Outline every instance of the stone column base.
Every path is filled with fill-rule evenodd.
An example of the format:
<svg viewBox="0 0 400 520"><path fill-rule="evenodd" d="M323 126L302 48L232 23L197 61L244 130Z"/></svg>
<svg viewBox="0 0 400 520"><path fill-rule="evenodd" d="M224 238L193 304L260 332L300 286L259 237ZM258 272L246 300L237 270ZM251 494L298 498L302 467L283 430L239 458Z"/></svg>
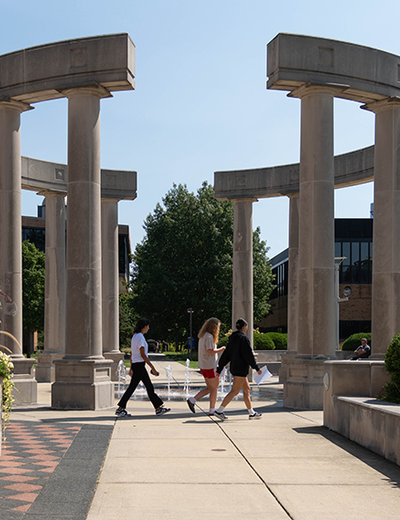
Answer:
<svg viewBox="0 0 400 520"><path fill-rule="evenodd" d="M13 381L15 385L13 389L14 406L37 404L37 382L33 374L33 366L36 360L31 358L11 358L14 365Z"/></svg>
<svg viewBox="0 0 400 520"><path fill-rule="evenodd" d="M52 408L57 409L70 409L93 410L109 409L114 406L113 384L110 378L111 366L111 362L104 359L95 360L91 359L72 360L66 359L54 360L55 370L55 381L52 385Z"/></svg>
<svg viewBox="0 0 400 520"><path fill-rule="evenodd" d="M37 357L38 363L36 369L35 375L38 382L55 382L55 366L53 363L54 360L61 359L64 354L59 352L59 354L42 352Z"/></svg>
<svg viewBox="0 0 400 520"><path fill-rule="evenodd" d="M124 361L124 355L122 352L116 351L118 352L103 352L103 355L105 359L109 361L110 360L112 361L111 370L111 380L114 381L118 381L117 371L118 365L120 360Z"/></svg>
<svg viewBox="0 0 400 520"><path fill-rule="evenodd" d="M284 391L283 406L287 408L314 410L323 410L323 397L324 391L323 378L325 373L324 364L327 359L311 359L295 358L293 359L287 359L286 363L287 373L287 380L284 384Z"/></svg>

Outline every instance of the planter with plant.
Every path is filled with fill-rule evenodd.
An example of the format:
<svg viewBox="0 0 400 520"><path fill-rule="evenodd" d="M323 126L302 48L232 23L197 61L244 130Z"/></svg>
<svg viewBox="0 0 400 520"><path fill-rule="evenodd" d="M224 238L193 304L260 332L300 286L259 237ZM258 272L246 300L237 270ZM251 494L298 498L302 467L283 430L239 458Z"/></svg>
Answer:
<svg viewBox="0 0 400 520"><path fill-rule="evenodd" d="M390 402L400 404L400 334L397 334L393 339L388 348L387 352L385 356L385 366L387 371L391 377L391 381L386 385L385 389L385 393L383 399Z"/></svg>
<svg viewBox="0 0 400 520"><path fill-rule="evenodd" d="M12 393L12 389L14 386L12 379L12 377L14 366L11 360L11 357L4 353L5 352L0 351L0 378L2 381L2 414L3 428L5 430L6 424L9 420L13 401Z"/></svg>

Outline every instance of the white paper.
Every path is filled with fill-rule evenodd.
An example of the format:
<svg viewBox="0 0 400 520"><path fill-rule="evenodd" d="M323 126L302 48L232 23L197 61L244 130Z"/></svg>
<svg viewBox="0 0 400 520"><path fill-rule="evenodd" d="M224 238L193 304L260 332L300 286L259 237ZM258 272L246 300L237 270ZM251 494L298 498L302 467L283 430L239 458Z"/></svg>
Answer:
<svg viewBox="0 0 400 520"><path fill-rule="evenodd" d="M266 380L271 377L272 377L272 373L270 373L266 365L264 365L261 369L261 375L260 375L255 371L253 375L253 378L256 384L259 385Z"/></svg>

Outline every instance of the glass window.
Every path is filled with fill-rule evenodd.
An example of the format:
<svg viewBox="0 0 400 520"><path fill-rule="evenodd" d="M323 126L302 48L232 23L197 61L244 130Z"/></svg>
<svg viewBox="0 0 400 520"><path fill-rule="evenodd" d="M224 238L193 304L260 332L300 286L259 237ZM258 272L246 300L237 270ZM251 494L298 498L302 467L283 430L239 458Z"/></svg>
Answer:
<svg viewBox="0 0 400 520"><path fill-rule="evenodd" d="M359 283L360 277L360 258L359 251L360 247L358 242L353 242L351 245L351 250L352 258L351 256L352 272L352 283Z"/></svg>
<svg viewBox="0 0 400 520"><path fill-rule="evenodd" d="M342 256L346 258L342 261L342 278L341 283L351 283L351 267L350 246L350 242L343 242L342 247Z"/></svg>

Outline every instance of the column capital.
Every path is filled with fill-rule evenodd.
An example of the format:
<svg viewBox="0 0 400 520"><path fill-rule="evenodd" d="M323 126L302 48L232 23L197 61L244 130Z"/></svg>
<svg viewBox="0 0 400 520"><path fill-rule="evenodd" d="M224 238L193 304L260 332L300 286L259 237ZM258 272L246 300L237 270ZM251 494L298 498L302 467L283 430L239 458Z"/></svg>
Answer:
<svg viewBox="0 0 400 520"><path fill-rule="evenodd" d="M110 91L102 86L97 84L92 84L94 85L89 85L81 87L72 88L60 90L63 95L69 99L75 96L80 95L89 95L97 97L100 99L102 98L113 97Z"/></svg>
<svg viewBox="0 0 400 520"><path fill-rule="evenodd" d="M386 110L394 109L395 108L400 108L400 97L396 96L395 97L391 97L383 99L382 100L364 104L359 108L376 113Z"/></svg>
<svg viewBox="0 0 400 520"><path fill-rule="evenodd" d="M22 113L22 112L34 109L34 107L27 103L8 98L6 99L0 99L0 108L4 108Z"/></svg>
<svg viewBox="0 0 400 520"><path fill-rule="evenodd" d="M318 94L329 94L334 97L340 92L347 89L348 87L347 85L331 84L322 84L306 83L288 93L288 97L301 98L311 95Z"/></svg>

